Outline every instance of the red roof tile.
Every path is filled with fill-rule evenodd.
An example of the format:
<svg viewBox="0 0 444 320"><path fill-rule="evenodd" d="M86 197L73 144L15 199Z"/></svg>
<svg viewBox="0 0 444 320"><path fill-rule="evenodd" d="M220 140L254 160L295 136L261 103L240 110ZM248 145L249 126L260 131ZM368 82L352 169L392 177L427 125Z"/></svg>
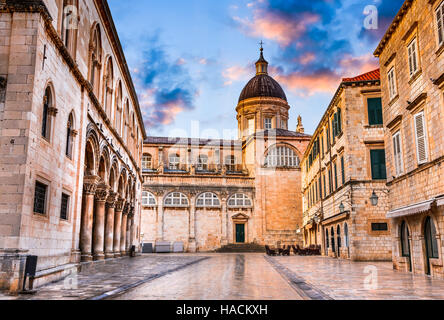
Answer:
<svg viewBox="0 0 444 320"><path fill-rule="evenodd" d="M367 81L371 81L380 80L380 70L379 68L377 69L364 74L351 78L343 78L342 81L345 82L354 82Z"/></svg>

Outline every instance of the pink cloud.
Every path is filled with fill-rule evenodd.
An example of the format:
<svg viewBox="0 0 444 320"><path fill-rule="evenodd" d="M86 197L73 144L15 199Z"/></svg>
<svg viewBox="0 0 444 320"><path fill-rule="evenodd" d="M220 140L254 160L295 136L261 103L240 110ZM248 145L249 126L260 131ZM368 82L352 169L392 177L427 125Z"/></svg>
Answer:
<svg viewBox="0 0 444 320"><path fill-rule="evenodd" d="M234 66L223 70L222 75L226 80L223 85L231 85L233 82L243 80L247 80L248 76L251 75L251 68L248 68L240 66Z"/></svg>
<svg viewBox="0 0 444 320"><path fill-rule="evenodd" d="M320 93L334 93L340 82L340 77L334 73L326 72L322 72L311 74L306 74L299 72L296 72L288 74L281 74L276 76L276 80L283 85L292 90L302 95L312 95Z"/></svg>

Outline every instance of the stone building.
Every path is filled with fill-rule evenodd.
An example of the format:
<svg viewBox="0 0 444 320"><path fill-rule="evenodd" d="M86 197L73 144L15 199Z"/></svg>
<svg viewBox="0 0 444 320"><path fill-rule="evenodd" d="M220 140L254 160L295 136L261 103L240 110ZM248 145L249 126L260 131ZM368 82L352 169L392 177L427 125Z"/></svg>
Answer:
<svg viewBox="0 0 444 320"><path fill-rule="evenodd" d="M154 243L158 241L183 242L186 251L212 251L230 244L253 244L260 245L293 244L300 240L299 229L302 223L301 178L300 160L310 139L309 135L304 134L300 118L297 132L287 130L290 107L282 87L268 73L268 62L263 58L262 48L260 58L256 63L256 74L242 91L236 110L239 132L239 140L204 140L200 139L149 137L144 144L142 165L144 180L142 199L143 210L142 223L143 242Z"/></svg>
<svg viewBox="0 0 444 320"><path fill-rule="evenodd" d="M81 261L101 260L126 254L130 245L136 243L140 219L141 171L139 167L142 153L142 143L146 135L134 87L106 0L1 0L0 5L0 266L0 289L17 290L21 283L26 254L38 256L36 285L59 278L69 273Z"/></svg>
<svg viewBox="0 0 444 320"><path fill-rule="evenodd" d="M353 78L344 78L322 118L307 148L302 161L302 174L304 245L321 245L321 250L323 255L354 260L391 260L391 254L389 221L385 216L387 209L387 198L384 137L379 69ZM370 200L376 197L379 201L377 205Z"/></svg>
<svg viewBox="0 0 444 320"><path fill-rule="evenodd" d="M394 268L444 278L443 256L444 252L444 111L443 103L444 75L444 33L443 29L444 13L444 1L408 0L403 5L375 51L375 56L379 57L381 69L383 113L384 122L386 127L385 139L389 196L389 209L387 215L391 220Z"/></svg>

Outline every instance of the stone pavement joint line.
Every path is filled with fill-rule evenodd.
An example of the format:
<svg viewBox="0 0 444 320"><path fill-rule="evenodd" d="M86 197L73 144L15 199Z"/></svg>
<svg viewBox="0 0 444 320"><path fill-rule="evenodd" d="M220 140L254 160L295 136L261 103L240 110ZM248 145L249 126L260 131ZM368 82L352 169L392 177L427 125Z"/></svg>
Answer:
<svg viewBox="0 0 444 320"><path fill-rule="evenodd" d="M125 285L111 291L109 291L101 295L88 299L86 300L101 300L114 297L124 293L130 290L148 282L162 277L164 276L183 269L203 261L209 259L209 257L203 257L199 259L194 261L192 261L187 263L179 266L173 269L169 270L156 274L151 275L144 279L131 284Z"/></svg>
<svg viewBox="0 0 444 320"><path fill-rule="evenodd" d="M298 276L273 258L268 256L263 256L283 278L285 278L304 300L334 300L329 295L318 289L312 285L307 283L304 279Z"/></svg>

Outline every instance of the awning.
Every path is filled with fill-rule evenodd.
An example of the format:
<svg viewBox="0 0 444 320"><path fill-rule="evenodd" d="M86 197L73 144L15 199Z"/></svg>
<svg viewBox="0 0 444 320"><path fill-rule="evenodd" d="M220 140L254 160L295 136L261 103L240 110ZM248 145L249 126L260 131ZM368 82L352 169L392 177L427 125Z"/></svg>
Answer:
<svg viewBox="0 0 444 320"><path fill-rule="evenodd" d="M431 208L432 204L435 200L436 199L432 199L427 201L415 204L405 207L396 209L388 212L387 214L387 218L395 218L413 215L418 214L429 211Z"/></svg>
<svg viewBox="0 0 444 320"><path fill-rule="evenodd" d="M439 196L441 197L437 197L436 200L436 205L437 207L442 206L444 206L444 196Z"/></svg>

